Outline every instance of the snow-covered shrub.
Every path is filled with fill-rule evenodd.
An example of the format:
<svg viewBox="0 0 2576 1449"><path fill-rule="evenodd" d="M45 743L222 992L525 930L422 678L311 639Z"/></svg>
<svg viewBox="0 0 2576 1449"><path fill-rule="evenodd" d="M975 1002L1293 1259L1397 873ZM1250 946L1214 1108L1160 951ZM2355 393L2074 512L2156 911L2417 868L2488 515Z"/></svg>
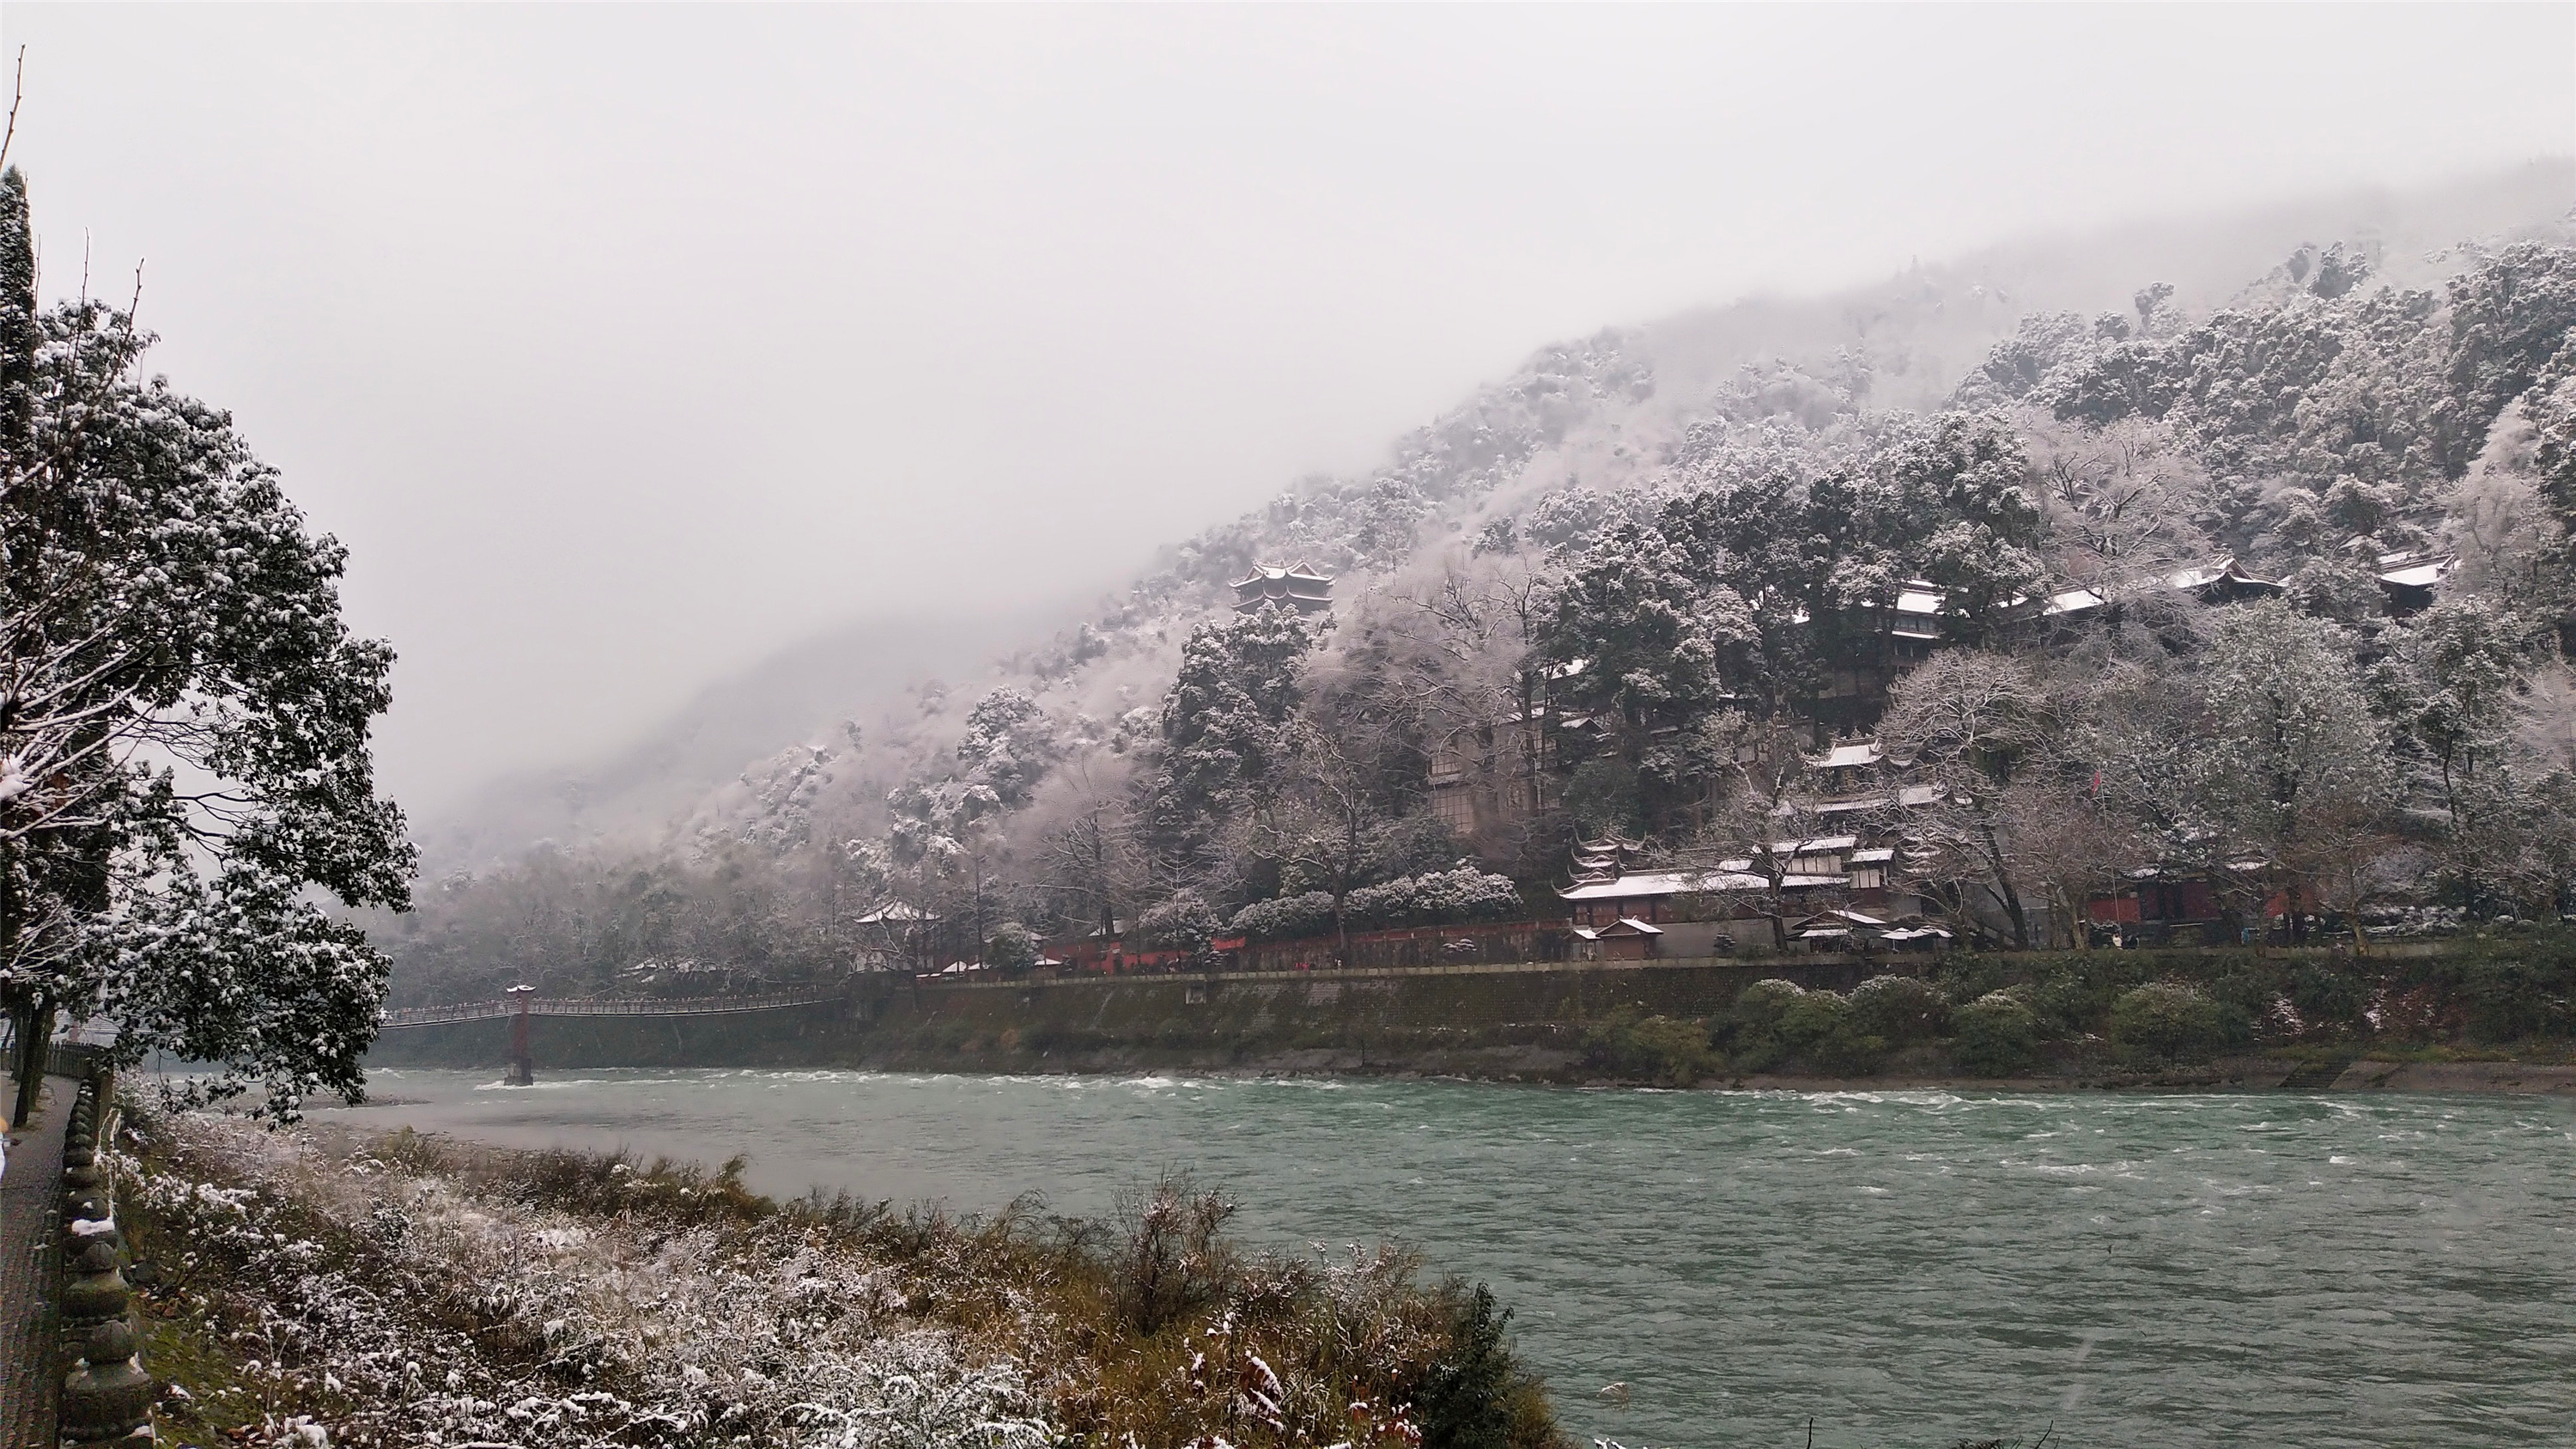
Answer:
<svg viewBox="0 0 2576 1449"><path fill-rule="evenodd" d="M1257 940L1290 940L1321 935L1331 930L1333 919L1333 896L1327 891L1310 891L1301 894L1253 903L1235 914L1231 927L1233 933Z"/></svg>
<svg viewBox="0 0 2576 1449"><path fill-rule="evenodd" d="M1483 871L1463 863L1451 870L1407 876L1351 892L1345 908L1354 919L1379 927L1424 926L1513 919L1524 909L1516 888L1508 877Z"/></svg>
<svg viewBox="0 0 2576 1449"><path fill-rule="evenodd" d="M1194 891L1184 890L1144 912L1138 920L1136 931L1140 944L1152 949L1202 951L1224 926L1224 920L1213 907Z"/></svg>
<svg viewBox="0 0 2576 1449"><path fill-rule="evenodd" d="M2039 1062L2040 1032L2037 1018L2022 1000L2006 991L1991 992L1957 1009L1952 1016L1953 1056L1959 1070L1974 1077L2011 1077L2030 1070Z"/></svg>
<svg viewBox="0 0 2576 1449"><path fill-rule="evenodd" d="M2135 987L2119 995L2110 1012L2110 1037L2126 1056L2141 1062L2205 1062L2225 1046L2228 1033L2218 1004L2196 988L2179 983L2161 982Z"/></svg>
<svg viewBox="0 0 2576 1449"><path fill-rule="evenodd" d="M987 964L1005 970L1024 969L1034 964L1041 955L1039 936L1025 925L1017 922L1006 922L995 930L987 946L985 957Z"/></svg>
<svg viewBox="0 0 2576 1449"><path fill-rule="evenodd" d="M1948 1024L1951 1012L1947 998L1934 985L1913 976L1883 975L1864 980L1849 993L1852 1024L1858 1032L1884 1039L1891 1046L1902 1046L1938 1037Z"/></svg>

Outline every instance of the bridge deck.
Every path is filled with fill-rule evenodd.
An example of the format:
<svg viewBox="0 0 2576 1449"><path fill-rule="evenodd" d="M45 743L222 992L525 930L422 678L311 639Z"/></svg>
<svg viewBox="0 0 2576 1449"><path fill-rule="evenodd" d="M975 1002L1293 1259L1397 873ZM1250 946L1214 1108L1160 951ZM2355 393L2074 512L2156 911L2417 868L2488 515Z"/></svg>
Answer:
<svg viewBox="0 0 2576 1449"><path fill-rule="evenodd" d="M683 998L609 998L533 999L526 1004L530 1016L695 1016L771 1010L827 1004L841 999L835 995L783 994L753 997ZM519 1005L506 1001L489 1001L448 1006L400 1008L386 1011L381 1027L391 1029L510 1017L518 1013Z"/></svg>

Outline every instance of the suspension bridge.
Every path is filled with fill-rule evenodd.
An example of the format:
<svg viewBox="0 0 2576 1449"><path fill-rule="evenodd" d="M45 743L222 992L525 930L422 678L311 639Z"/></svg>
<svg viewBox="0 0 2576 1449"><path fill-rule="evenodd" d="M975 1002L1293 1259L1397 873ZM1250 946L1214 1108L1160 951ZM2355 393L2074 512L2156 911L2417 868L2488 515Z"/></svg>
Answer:
<svg viewBox="0 0 2576 1449"><path fill-rule="evenodd" d="M743 996L676 998L617 998L613 997L500 999L449 1005L396 1008L386 1011L380 1027L386 1030L522 1016L699 1016L784 1009L838 1003L841 995L806 992Z"/></svg>

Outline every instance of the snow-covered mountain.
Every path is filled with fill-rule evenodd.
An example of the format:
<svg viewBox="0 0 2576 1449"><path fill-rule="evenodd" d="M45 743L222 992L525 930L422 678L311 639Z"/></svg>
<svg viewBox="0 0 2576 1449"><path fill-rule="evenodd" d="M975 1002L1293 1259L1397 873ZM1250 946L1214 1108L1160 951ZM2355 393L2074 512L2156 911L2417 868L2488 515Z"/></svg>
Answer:
<svg viewBox="0 0 2576 1449"><path fill-rule="evenodd" d="M870 619L788 649L719 682L638 742L592 761L497 782L427 834L442 861L491 861L537 840L798 834L814 809L864 822L909 761L948 748L974 698L1006 678L1111 732L1122 715L1159 700L1187 626L1222 604L1226 583L1256 562L1304 559L1335 575L1343 598L1555 490L1614 490L1661 476L1693 424L1726 416L1798 415L1805 397L1819 416L1856 400L1877 411L1933 408L2028 314L2127 312L2140 285L2164 281L2187 314L2224 304L2299 248L2339 242L2370 255L2382 279L2427 286L2454 269L2468 241L2565 231L2576 170L2561 161L2432 188L2325 195L2239 213L2170 218L2102 233L2025 241L1904 271L1827 297L1747 299L1539 349L1521 368L1395 443L1385 465L1361 475L1300 479L1234 518L1159 550L1147 567L1091 605L984 619Z"/></svg>

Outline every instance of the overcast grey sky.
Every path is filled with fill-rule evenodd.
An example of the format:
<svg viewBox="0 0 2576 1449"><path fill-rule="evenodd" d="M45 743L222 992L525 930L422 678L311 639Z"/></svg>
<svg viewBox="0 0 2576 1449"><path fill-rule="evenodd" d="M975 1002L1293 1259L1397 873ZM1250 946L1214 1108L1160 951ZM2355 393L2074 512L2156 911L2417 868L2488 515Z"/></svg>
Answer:
<svg viewBox="0 0 2576 1449"><path fill-rule="evenodd" d="M2007 237L2365 182L2402 183L2566 152L2576 140L2576 7L1200 8L67 7L10 0L0 35L29 49L14 159L28 169L50 292L76 287L85 237L94 286L121 296L140 257L157 370L235 415L316 520L352 546L352 616L403 654L381 759L389 786L421 806L497 769L572 757L631 735L712 676L821 626L891 604L1012 602L1115 582L1152 551L1314 469L1348 469L1544 342L1758 290L1820 290Z"/></svg>

